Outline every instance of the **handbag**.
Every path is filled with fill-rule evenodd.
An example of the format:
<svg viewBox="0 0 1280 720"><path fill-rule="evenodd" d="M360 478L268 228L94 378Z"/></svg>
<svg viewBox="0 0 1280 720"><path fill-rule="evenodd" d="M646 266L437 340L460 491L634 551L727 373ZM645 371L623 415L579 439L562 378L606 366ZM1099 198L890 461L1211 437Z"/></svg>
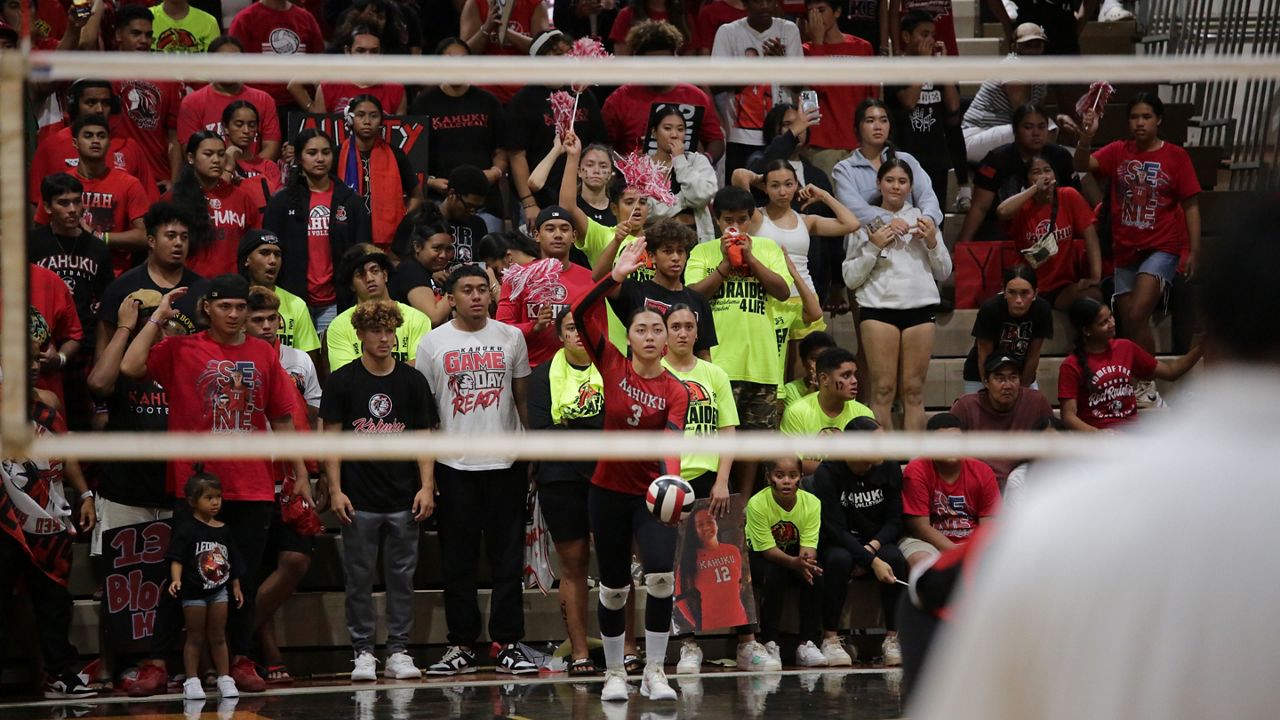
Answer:
<svg viewBox="0 0 1280 720"><path fill-rule="evenodd" d="M280 500L281 521L300 535L310 537L322 534L325 529L312 501L299 495L291 494L293 480L287 480L281 492Z"/></svg>
<svg viewBox="0 0 1280 720"><path fill-rule="evenodd" d="M528 512L526 517L524 584L525 589L537 589L545 596L552 587L556 578L550 562L551 544L550 535L544 519L535 485L531 482L527 502Z"/></svg>
<svg viewBox="0 0 1280 720"><path fill-rule="evenodd" d="M1059 189L1054 188L1049 217L1049 223L1048 230L1034 243L1021 251L1024 260L1033 268L1039 267L1058 253L1059 247L1056 238L1056 216L1058 211Z"/></svg>

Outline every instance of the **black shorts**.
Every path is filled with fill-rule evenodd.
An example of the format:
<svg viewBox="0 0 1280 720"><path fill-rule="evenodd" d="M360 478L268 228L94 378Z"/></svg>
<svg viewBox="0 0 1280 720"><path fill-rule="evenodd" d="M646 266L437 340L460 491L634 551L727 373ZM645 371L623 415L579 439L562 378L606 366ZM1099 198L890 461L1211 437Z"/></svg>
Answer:
<svg viewBox="0 0 1280 720"><path fill-rule="evenodd" d="M700 499L709 498L717 476L717 472L707 472L689 481L694 491L696 499Z"/></svg>
<svg viewBox="0 0 1280 720"><path fill-rule="evenodd" d="M860 307L859 323L869 320L891 325L902 331L918 325L936 323L937 305L920 308L908 309L885 309Z"/></svg>
<svg viewBox="0 0 1280 720"><path fill-rule="evenodd" d="M278 501L277 501L272 517L264 553L264 565L272 569L276 566L279 553L284 552L293 552L311 555L314 550L316 540L312 537L301 535L283 522Z"/></svg>
<svg viewBox="0 0 1280 720"><path fill-rule="evenodd" d="M578 481L562 481L542 484L538 488L538 498L546 525L554 542L565 542L586 539L590 533L588 503L589 483Z"/></svg>

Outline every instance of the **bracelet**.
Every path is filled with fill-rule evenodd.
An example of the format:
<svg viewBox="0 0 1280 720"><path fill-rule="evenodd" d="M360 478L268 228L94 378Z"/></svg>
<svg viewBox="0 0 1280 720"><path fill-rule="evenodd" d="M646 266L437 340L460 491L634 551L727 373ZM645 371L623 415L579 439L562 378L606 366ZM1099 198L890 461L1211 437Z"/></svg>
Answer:
<svg viewBox="0 0 1280 720"><path fill-rule="evenodd" d="M522 201L525 200L530 200L534 198L533 194L532 193L527 195L521 196L517 198Z"/></svg>
<svg viewBox="0 0 1280 720"><path fill-rule="evenodd" d="M162 321L158 321L154 316L148 318L147 322L153 324L157 326L163 328L164 323Z"/></svg>
<svg viewBox="0 0 1280 720"><path fill-rule="evenodd" d="M720 264L717 264L714 269L723 279L727 280L728 276L720 269Z"/></svg>
<svg viewBox="0 0 1280 720"><path fill-rule="evenodd" d="M62 352L58 352L57 354L60 360L60 368L64 368L67 364L67 358L66 354Z"/></svg>

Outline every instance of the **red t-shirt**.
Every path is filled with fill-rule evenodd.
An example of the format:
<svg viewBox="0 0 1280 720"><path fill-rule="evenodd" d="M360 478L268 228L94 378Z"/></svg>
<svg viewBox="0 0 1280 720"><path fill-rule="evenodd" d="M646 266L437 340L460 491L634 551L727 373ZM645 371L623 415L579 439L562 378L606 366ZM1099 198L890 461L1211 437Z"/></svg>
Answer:
<svg viewBox="0 0 1280 720"><path fill-rule="evenodd" d="M694 585L699 595L701 615L700 629L731 628L746 625L748 620L741 598L742 558L739 548L734 545L722 543L713 549L701 548L697 550L697 572L694 579Z"/></svg>
<svg viewBox="0 0 1280 720"><path fill-rule="evenodd" d="M29 303L40 312L49 327L52 344L56 349L69 340L83 340L83 330L70 290L63 279L53 271L31 263L28 278ZM63 390L63 373L59 371L51 374L40 374L36 386L54 393L65 406Z"/></svg>
<svg viewBox="0 0 1280 720"><path fill-rule="evenodd" d="M523 34L532 38L534 34L530 29L535 9L541 4L541 0L509 0L516 3L508 18L508 30ZM520 85L484 85L480 87L496 96L503 105L507 104L521 87ZM489 38L484 55L528 55L507 44L499 45L496 32ZM488 19L489 4L488 0L478 0L475 4L482 24Z"/></svg>
<svg viewBox="0 0 1280 720"><path fill-rule="evenodd" d="M334 270L329 228L333 190L331 186L328 190L321 192L311 191L310 198L308 229L308 252L307 285L310 304L324 306L336 302L336 291L334 285Z"/></svg>
<svg viewBox="0 0 1280 720"><path fill-rule="evenodd" d="M836 86L816 86L812 89L817 93L822 120L808 129L809 145L819 148L852 150L858 148L858 141L854 126L854 116L856 108L865 98L878 96L877 85L840 85ZM853 35L845 34L843 44L803 44L804 55L811 57L870 57L874 55L873 47L865 40Z"/></svg>
<svg viewBox="0 0 1280 720"><path fill-rule="evenodd" d="M984 462L971 458L960 458L961 471L955 482L946 484L940 477L932 460L921 458L910 462L903 471L903 514L910 516L928 517L932 527L954 542L962 543L979 528L981 518L993 515L999 510L1001 499L994 471Z"/></svg>
<svg viewBox="0 0 1280 720"><path fill-rule="evenodd" d="M105 175L96 179L87 179L76 173L72 173L84 186L83 199L85 217L95 236L102 237L103 232L123 232L133 229L133 221L143 218L152 203L137 179L123 172L109 169ZM112 248L113 269L117 277L132 266L132 251ZM40 206L35 215L35 224L47 224L50 216Z"/></svg>
<svg viewBox="0 0 1280 720"><path fill-rule="evenodd" d="M745 8L741 9L732 6L722 0L714 0L703 5L699 10L693 33L694 34L693 45L696 50L711 51L717 31L721 26L746 17Z"/></svg>
<svg viewBox="0 0 1280 720"><path fill-rule="evenodd" d="M616 284L606 276L573 310L585 348L602 376L605 412L603 429L607 431L638 430L666 430L673 433L683 433L689 400L686 387L668 371L649 379L635 373L632 363L619 352L608 338L607 317L603 301L604 292ZM590 482L606 489L632 495L644 495L655 478L663 474L679 474L679 457L647 461L599 461Z"/></svg>
<svg viewBox="0 0 1280 720"><path fill-rule="evenodd" d="M1079 280L1082 276L1076 261L1079 256L1076 246L1078 237L1082 240L1085 229L1094 224L1095 216L1088 204L1075 188L1063 187L1057 189L1059 205L1055 222L1055 235L1058 245L1058 253L1036 269L1039 292L1051 292ZM1015 216L1010 225L1010 235L1018 251L1029 248L1048 232L1051 205L1026 202Z"/></svg>
<svg viewBox="0 0 1280 720"><path fill-rule="evenodd" d="M311 13L299 6L292 5L285 11L274 10L259 2L254 2L235 15L228 33L243 44L245 52L288 55L301 53L318 54L324 51L324 39L317 21ZM259 86L272 97L278 106L296 106L284 83L263 83Z"/></svg>
<svg viewBox="0 0 1280 720"><path fill-rule="evenodd" d="M321 83L320 88L323 92L325 106L330 113L339 113L344 111L349 104L351 99L362 94L368 94L377 98L381 102L385 114L395 114L405 96L404 86L397 84L378 84L367 87L361 87L353 83Z"/></svg>
<svg viewBox="0 0 1280 720"><path fill-rule="evenodd" d="M223 345L211 339L206 331L193 335L164 338L151 349L146 364L151 377L165 388L169 401L168 429L175 432L197 432L232 435L268 431L270 418L278 418L291 414L297 393L293 380L281 366L276 349L258 338L246 337L241 345ZM228 500L274 501L273 478L269 460L204 460L205 470L221 479L224 498ZM168 465L170 490L177 496L192 471L192 460L174 459Z"/></svg>
<svg viewBox="0 0 1280 720"><path fill-rule="evenodd" d="M681 82L669 91L661 92L647 86L631 84L621 86L608 96L602 108L602 116L609 139L615 150L623 155L643 145L649 118L655 104L673 104L679 106L687 119L699 114L697 132L697 138L704 150L708 142L724 140L724 135L712 100L699 87Z"/></svg>
<svg viewBox="0 0 1280 720"><path fill-rule="evenodd" d="M271 196L281 188L281 174L276 161L267 159L259 158L248 160L242 157L237 162L236 172L238 179L238 187L248 193L257 208L262 212Z"/></svg>
<svg viewBox="0 0 1280 720"><path fill-rule="evenodd" d="M609 39L616 43L624 43L631 28L637 23L632 6L628 5L618 12L610 30ZM683 43L678 52L682 55L686 54L695 49L692 43L693 38L687 36L694 35L697 21L697 12L686 16L686 25L690 32L681 32L686 36ZM669 22L669 16L665 10L648 10L647 19L657 22Z"/></svg>
<svg viewBox="0 0 1280 720"><path fill-rule="evenodd" d="M186 263L188 268L202 277L210 278L223 274L234 274L238 272L236 262L239 243L246 229L261 227L261 219L259 209L251 195L239 187L224 182L220 183L204 193L208 205L213 234L212 241L196 253L189 256Z"/></svg>
<svg viewBox="0 0 1280 720"><path fill-rule="evenodd" d="M900 5L901 17L905 17L911 11L923 11L934 17L935 31L935 39L944 43L948 55L953 56L959 55L956 33L952 11L951 0L902 0ZM893 42L898 43L896 37Z"/></svg>
<svg viewBox="0 0 1280 720"><path fill-rule="evenodd" d="M237 100L245 100L253 104L259 114L259 136L250 146L251 151L256 154L261 151L261 142L266 141L280 142L282 138L276 103L269 94L260 89L243 86L238 94L230 95L217 91L211 84L190 93L182 99L178 113L177 128L179 142L184 146L192 134L201 129L208 129L224 134L221 122L223 112L227 105Z"/></svg>
<svg viewBox="0 0 1280 720"><path fill-rule="evenodd" d="M1113 254L1117 268L1139 263L1147 253L1158 251L1181 255L1187 247L1188 237L1181 202L1199 194L1201 189L1189 156L1182 147L1165 141L1158 150L1139 153L1134 140L1114 141L1092 154L1098 164L1097 177L1111 181Z"/></svg>
<svg viewBox="0 0 1280 720"><path fill-rule="evenodd" d="M28 175L29 202L38 206L41 202L40 183L49 175L62 172L78 176L75 169L79 164L79 156L73 144L71 127L64 127L38 144ZM137 178L150 201L158 199L158 191L148 158L139 145L122 134L111 138L105 164L114 169ZM169 177L167 170L164 179Z"/></svg>
<svg viewBox="0 0 1280 720"><path fill-rule="evenodd" d="M1085 398L1080 397L1083 389L1081 385L1082 369L1076 355L1069 355L1060 366L1058 385L1059 401L1077 400L1077 416L1091 427L1106 429L1125 424L1137 416L1134 382L1153 378L1158 361L1138 345L1126 339L1112 339L1107 352L1086 354L1093 391Z"/></svg>
<svg viewBox="0 0 1280 720"><path fill-rule="evenodd" d="M112 81L114 91L121 101L123 121L120 125L121 134L135 142L142 151L152 176L156 181L167 180L172 176L168 153L170 131L176 129L178 112L181 99L181 86L176 82L140 80Z"/></svg>
<svg viewBox="0 0 1280 720"><path fill-rule="evenodd" d="M591 271L577 264L569 263L568 268L562 271L557 282L538 297L523 296L513 302L510 297L512 289L509 277L503 282L495 319L518 328L524 336L528 351L529 364L531 368L550 360L562 346L552 322L536 335L533 331L539 309L547 298L551 299L554 317L578 303L595 285Z"/></svg>

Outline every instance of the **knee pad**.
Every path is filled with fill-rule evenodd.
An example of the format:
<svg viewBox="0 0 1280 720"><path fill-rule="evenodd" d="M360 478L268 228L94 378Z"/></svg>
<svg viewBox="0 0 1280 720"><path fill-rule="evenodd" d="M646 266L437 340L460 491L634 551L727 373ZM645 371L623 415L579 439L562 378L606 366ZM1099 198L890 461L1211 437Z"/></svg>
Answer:
<svg viewBox="0 0 1280 720"><path fill-rule="evenodd" d="M651 597L662 599L668 598L672 596L674 592L674 572L667 572L665 573L646 573L644 576L644 583L647 594Z"/></svg>
<svg viewBox="0 0 1280 720"><path fill-rule="evenodd" d="M605 608L609 610L621 610L624 608L630 592L630 587L629 585L619 589L609 588L601 584L598 588L598 593L599 603Z"/></svg>

